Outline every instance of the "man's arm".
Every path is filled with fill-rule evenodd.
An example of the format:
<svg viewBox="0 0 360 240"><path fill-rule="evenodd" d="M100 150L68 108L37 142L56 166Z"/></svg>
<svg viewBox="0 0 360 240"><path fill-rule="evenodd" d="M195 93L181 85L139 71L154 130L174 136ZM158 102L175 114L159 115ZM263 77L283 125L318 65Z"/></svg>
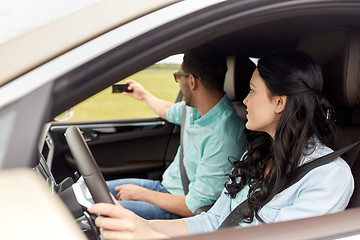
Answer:
<svg viewBox="0 0 360 240"><path fill-rule="evenodd" d="M128 90L132 90L134 92L123 92L122 94L126 96L130 96L138 100L144 101L158 116L166 120L166 116L167 112L172 105L174 103L160 99L153 95L151 93L144 89L142 85L133 80L127 80L126 83L129 84Z"/></svg>
<svg viewBox="0 0 360 240"><path fill-rule="evenodd" d="M127 200L144 201L152 204L157 206L166 211L183 217L189 217L194 215L188 208L185 202L185 196L171 194L169 193L164 193L150 190L146 188L135 185L129 184L118 186L114 189L119 192L117 196L119 200Z"/></svg>
<svg viewBox="0 0 360 240"><path fill-rule="evenodd" d="M188 208L185 202L185 196L171 194L169 193L165 193L153 191L149 191L149 193L143 196L145 201L157 206L166 211L183 217L189 217L194 215Z"/></svg>

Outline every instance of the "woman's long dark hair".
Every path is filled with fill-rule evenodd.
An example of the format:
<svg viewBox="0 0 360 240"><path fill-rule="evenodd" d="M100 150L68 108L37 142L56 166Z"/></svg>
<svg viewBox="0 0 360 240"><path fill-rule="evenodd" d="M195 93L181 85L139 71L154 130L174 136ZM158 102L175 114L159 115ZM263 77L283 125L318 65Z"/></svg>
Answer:
<svg viewBox="0 0 360 240"><path fill-rule="evenodd" d="M252 222L255 215L262 222L257 214L258 210L267 203L281 190L292 175L296 174L300 159L305 153L309 154L314 151L315 143L315 137L322 143L332 148L335 138L335 124L328 116L334 111L329 103L321 94L323 83L321 68L310 56L303 52L294 50L289 50L270 54L260 59L257 68L261 77L273 96L287 96L286 105L281 116L276 129L274 140L267 133L248 131L248 139L247 152L241 160L235 162L233 170L229 175L231 181L225 185L228 195L233 198L245 185L249 185L250 189L248 193L249 205L249 210L245 217L245 222ZM270 167L268 172L265 176L265 170L269 163Z"/></svg>

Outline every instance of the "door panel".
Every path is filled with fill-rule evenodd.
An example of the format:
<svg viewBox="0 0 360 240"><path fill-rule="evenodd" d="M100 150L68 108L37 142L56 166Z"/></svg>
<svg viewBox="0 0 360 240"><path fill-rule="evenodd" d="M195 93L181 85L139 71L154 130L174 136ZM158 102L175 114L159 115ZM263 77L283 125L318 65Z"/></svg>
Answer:
<svg viewBox="0 0 360 240"><path fill-rule="evenodd" d="M80 128L87 143L105 178L109 179L127 177L138 177L154 179L159 179L165 168L174 158L179 142L179 126L175 126L159 118L145 118L147 119L123 120L110 122L82 123L77 122L76 125ZM66 177L71 175L76 169L75 163L71 155L64 136L65 131L67 127L74 124L69 123L63 124L57 123L53 123L49 130L54 146L54 156L52 164L53 173L57 181L60 181Z"/></svg>

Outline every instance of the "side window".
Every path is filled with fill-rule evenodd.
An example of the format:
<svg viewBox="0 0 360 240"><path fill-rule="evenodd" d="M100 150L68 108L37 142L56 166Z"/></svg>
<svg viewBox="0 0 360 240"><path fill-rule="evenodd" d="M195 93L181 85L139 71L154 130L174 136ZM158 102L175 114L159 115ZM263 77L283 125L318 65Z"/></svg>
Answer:
<svg viewBox="0 0 360 240"><path fill-rule="evenodd" d="M157 116L145 103L128 96L124 96L120 93L112 93L112 87L110 87L75 106L68 111L60 115L55 119L58 121L69 121L73 122L82 121L107 120L121 119L138 118L153 117ZM166 62L160 62L129 77L127 79L132 79L138 82L144 86L144 88L156 96L167 101L175 102L180 89L178 84L173 79L172 73L178 70L181 64L177 63L170 63ZM126 79L119 81L118 83L124 83Z"/></svg>

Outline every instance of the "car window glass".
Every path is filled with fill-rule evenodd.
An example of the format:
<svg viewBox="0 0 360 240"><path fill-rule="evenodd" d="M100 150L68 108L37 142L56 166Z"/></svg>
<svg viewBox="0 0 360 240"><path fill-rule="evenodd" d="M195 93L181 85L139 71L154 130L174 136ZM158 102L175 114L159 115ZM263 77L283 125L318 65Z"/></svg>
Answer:
<svg viewBox="0 0 360 240"><path fill-rule="evenodd" d="M112 93L112 88L111 86L75 106L66 112L60 115L55 119L58 121L69 121L73 122L82 121L107 120L152 117L158 116L148 107L146 103L127 96L124 96L120 93ZM180 89L178 84L173 79L172 73L178 70L181 64L177 63L168 63L160 62L127 78L128 79L132 79L143 85L146 90L160 98L168 101L175 102ZM127 80L125 79L118 82L119 84L123 83Z"/></svg>

